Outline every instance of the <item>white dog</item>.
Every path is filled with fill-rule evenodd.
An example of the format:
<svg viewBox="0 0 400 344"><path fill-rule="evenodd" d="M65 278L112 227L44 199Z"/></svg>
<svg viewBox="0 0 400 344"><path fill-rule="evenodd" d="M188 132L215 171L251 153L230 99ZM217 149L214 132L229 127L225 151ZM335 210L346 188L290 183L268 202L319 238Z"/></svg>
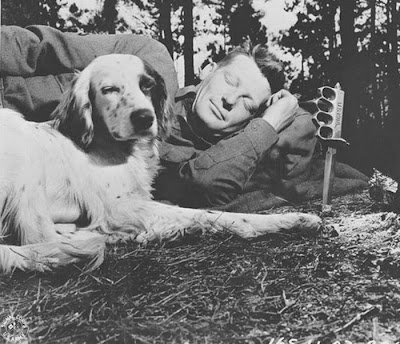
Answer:
<svg viewBox="0 0 400 344"><path fill-rule="evenodd" d="M102 262L105 243L128 239L143 242L159 239L172 240L193 230L230 231L244 238L251 238L269 233L291 232L300 230L316 233L321 223L317 216L304 214L260 215L225 213L168 206L151 200L151 186L158 167L158 137L166 135L169 121L167 106L167 98L164 81L152 68L137 57L130 55L106 55L95 59L77 78L53 114L51 122L43 123L28 122L15 112L5 109L0 110L0 243L0 270L8 272L17 268L25 270L45 270L86 259L92 260L92 269Z"/></svg>

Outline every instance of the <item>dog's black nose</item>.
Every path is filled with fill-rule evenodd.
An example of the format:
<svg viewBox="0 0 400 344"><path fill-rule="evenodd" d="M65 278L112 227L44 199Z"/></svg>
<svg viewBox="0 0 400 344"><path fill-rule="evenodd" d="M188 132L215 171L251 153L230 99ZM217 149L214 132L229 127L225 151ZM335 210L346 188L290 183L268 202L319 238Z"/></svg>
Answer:
<svg viewBox="0 0 400 344"><path fill-rule="evenodd" d="M131 121L134 126L136 131L149 129L152 125L154 120L154 115L151 110L145 109L138 109L140 110L133 111L131 114Z"/></svg>

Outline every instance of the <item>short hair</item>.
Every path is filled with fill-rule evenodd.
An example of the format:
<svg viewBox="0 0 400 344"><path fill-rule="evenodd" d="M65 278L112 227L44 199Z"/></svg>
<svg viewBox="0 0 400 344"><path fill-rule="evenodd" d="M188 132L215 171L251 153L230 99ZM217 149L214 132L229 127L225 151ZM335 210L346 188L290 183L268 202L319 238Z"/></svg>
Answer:
<svg viewBox="0 0 400 344"><path fill-rule="evenodd" d="M223 66L229 64L232 60L238 56L247 56L253 59L261 72L268 80L271 87L271 92L275 93L284 87L285 83L284 67L282 62L275 55L269 51L267 47L259 44L253 47L248 41L243 45L235 48L231 51L219 62L218 61L218 66Z"/></svg>

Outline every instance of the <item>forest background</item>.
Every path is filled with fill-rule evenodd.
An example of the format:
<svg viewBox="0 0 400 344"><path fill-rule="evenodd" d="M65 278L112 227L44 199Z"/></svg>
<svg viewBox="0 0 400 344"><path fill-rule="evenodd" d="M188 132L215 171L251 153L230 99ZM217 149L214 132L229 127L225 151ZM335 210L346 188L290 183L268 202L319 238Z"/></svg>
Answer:
<svg viewBox="0 0 400 344"><path fill-rule="evenodd" d="M396 0L228 0L45 0L1 0L1 24L24 26L36 24L48 25L69 32L102 34L133 33L149 35L163 42L174 59L181 86L196 82L200 68L211 60L218 61L234 46L249 38L255 43L267 43L276 54L284 61L288 77L288 86L292 92L301 94L304 100L318 97L318 88L325 85L334 86L338 81L345 92L343 128L342 136L352 145L339 151L339 159L369 174L376 168L396 178L400 178L400 92L399 47L400 2Z"/></svg>

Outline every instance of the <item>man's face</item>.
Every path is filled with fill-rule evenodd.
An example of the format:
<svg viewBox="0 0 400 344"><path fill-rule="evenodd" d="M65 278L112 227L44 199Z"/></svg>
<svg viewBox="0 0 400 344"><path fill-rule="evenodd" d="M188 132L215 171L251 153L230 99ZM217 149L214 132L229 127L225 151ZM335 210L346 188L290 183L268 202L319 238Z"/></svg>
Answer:
<svg viewBox="0 0 400 344"><path fill-rule="evenodd" d="M238 55L229 64L221 66L217 66L201 83L193 106L195 122L203 126L202 130L208 129L210 134L218 134L231 133L242 127L253 115L260 105L267 101L271 95L271 89L268 81L261 73L253 59L247 56Z"/></svg>

